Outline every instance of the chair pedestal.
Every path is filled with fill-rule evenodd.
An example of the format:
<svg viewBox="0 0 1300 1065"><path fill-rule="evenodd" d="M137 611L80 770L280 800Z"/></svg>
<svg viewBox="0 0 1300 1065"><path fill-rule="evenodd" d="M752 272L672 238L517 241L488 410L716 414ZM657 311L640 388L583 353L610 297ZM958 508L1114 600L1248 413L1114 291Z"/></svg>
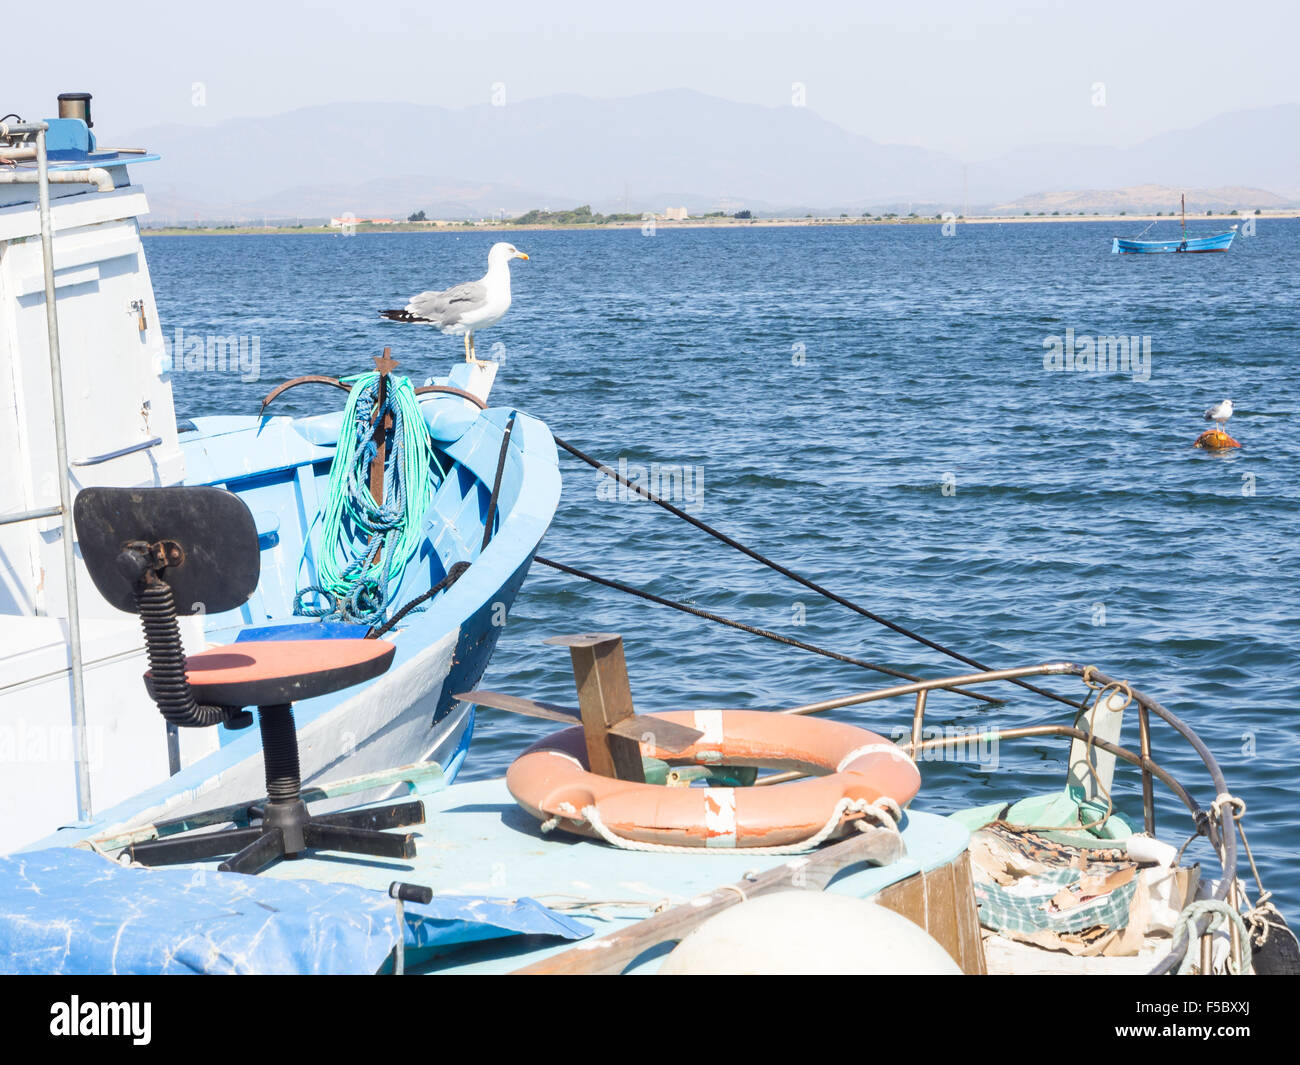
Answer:
<svg viewBox="0 0 1300 1065"><path fill-rule="evenodd" d="M131 859L147 866L190 862L230 854L218 867L221 871L255 874L279 858L297 858L309 850L325 850L409 860L416 855L413 835L390 835L382 829L420 824L426 820L422 801L313 816L302 800L298 745L291 704L258 707L268 801L248 806L249 819L260 819L262 825L143 842L126 848Z"/></svg>

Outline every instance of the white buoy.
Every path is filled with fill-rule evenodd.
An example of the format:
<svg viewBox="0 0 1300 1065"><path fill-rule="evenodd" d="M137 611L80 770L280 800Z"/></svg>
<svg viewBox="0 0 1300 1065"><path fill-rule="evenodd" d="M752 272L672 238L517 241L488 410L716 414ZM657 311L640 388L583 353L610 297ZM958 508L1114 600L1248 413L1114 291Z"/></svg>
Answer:
<svg viewBox="0 0 1300 1065"><path fill-rule="evenodd" d="M658 972L676 975L788 975L833 974L838 975L929 974L960 975L962 971L946 950L921 927L872 901L809 890L789 890L762 896L716 914L685 937L664 961Z"/></svg>
<svg viewBox="0 0 1300 1065"><path fill-rule="evenodd" d="M1173 865L1177 859L1178 851L1174 846L1145 834L1134 834L1124 841L1128 857L1133 861L1143 864L1154 863L1167 868Z"/></svg>

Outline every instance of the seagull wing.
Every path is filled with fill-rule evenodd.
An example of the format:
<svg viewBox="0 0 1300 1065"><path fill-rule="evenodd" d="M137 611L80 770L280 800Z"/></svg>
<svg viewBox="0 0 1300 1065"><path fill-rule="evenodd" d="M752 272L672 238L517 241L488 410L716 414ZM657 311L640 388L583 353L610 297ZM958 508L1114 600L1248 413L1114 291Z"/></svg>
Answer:
<svg viewBox="0 0 1300 1065"><path fill-rule="evenodd" d="M442 291L423 292L412 297L406 308L408 312L417 317L428 320L445 327L455 325L466 314L488 303L488 290L482 282L466 282Z"/></svg>

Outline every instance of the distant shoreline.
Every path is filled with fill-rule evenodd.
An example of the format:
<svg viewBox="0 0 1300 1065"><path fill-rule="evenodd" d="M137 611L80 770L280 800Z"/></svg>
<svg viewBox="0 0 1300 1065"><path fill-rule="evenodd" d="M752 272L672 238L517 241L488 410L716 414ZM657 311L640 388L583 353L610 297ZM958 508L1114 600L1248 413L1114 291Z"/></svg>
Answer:
<svg viewBox="0 0 1300 1065"><path fill-rule="evenodd" d="M1076 216L1075 215L987 216L951 219L931 217L905 218L781 218L759 219L709 218L679 220L654 220L654 229L777 228L801 227L943 225L947 222L962 225L1045 223L1109 223L1113 225L1147 224L1153 220L1152 215L1140 214ZM513 232L559 230L638 230L650 223L646 220L583 224L513 224L509 222L490 222L459 224L399 223L388 225L357 224L353 229L356 234L426 233L463 233L483 231ZM142 227L142 236L325 235L344 235L340 227L319 226ZM1240 223L1245 218L1280 220L1300 218L1300 211L1266 211L1257 215L1194 215L1188 222ZM1160 223L1176 222L1179 218L1175 215L1153 219Z"/></svg>

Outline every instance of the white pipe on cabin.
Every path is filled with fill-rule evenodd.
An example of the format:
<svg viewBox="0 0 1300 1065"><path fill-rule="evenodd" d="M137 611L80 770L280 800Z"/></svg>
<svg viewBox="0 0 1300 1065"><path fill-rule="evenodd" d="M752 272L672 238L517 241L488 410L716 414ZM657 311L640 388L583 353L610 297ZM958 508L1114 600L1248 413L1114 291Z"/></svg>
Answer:
<svg viewBox="0 0 1300 1065"><path fill-rule="evenodd" d="M49 128L45 122L28 123L19 121L15 123L0 123L0 138L33 135Z"/></svg>
<svg viewBox="0 0 1300 1065"><path fill-rule="evenodd" d="M47 172L42 179L36 171L0 172L0 184L40 184L44 182L48 184L94 184L100 192L112 191L115 187L114 179L106 168L93 167L80 170ZM38 167L42 158L38 152Z"/></svg>
<svg viewBox="0 0 1300 1065"><path fill-rule="evenodd" d="M38 203L43 264L48 347L52 395L60 507L63 519L61 533L64 565L72 695L72 719L75 747L76 797L79 820L88 821L92 813L79 608L76 577L72 509L61 359L59 339L54 270L53 231L49 190L50 178L46 146L46 127L43 122L36 134ZM99 170L102 175L112 183L107 171Z"/></svg>

